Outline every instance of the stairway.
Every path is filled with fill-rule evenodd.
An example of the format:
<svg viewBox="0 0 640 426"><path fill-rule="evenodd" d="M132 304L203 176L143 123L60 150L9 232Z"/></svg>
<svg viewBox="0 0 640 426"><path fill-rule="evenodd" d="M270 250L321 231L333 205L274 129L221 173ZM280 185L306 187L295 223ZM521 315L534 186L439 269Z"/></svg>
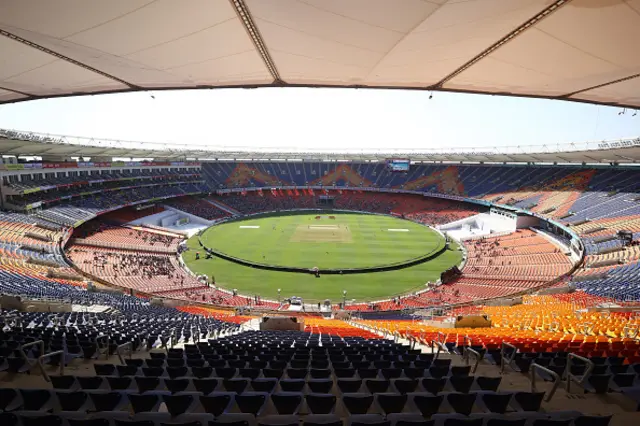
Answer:
<svg viewBox="0 0 640 426"><path fill-rule="evenodd" d="M228 206L223 203L205 198L203 198L204 201L224 211L225 211L233 216L241 216L244 215L240 212Z"/></svg>

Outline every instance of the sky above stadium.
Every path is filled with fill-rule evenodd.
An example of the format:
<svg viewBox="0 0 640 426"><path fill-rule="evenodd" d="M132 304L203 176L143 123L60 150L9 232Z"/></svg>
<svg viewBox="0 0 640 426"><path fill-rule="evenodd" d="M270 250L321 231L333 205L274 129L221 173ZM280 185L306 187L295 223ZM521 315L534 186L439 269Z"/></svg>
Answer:
<svg viewBox="0 0 640 426"><path fill-rule="evenodd" d="M418 150L422 149L521 146L608 140L640 136L640 115L628 110L622 115L622 109L569 102L435 92L430 100L430 92L418 91L347 89L264 88L251 90L225 89L202 91L161 91L42 100L0 106L0 128L66 135L138 141L180 143L232 148L276 148L300 150Z"/></svg>

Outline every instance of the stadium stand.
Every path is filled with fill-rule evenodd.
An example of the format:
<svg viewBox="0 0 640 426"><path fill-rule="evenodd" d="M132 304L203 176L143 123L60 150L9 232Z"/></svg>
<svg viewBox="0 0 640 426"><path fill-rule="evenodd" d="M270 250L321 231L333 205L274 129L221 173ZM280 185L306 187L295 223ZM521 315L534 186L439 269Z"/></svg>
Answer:
<svg viewBox="0 0 640 426"><path fill-rule="evenodd" d="M596 306L608 300L578 292L570 294L542 296L525 296L522 304L511 306L475 306L472 313L489 315L492 321L492 328L470 329L466 328L446 329L423 325L413 321L360 320L361 324L399 334L406 338L412 337L428 344L437 337L437 332L446 332L445 342L463 346L465 336L472 341L474 346L479 346L486 350L500 349L501 341L515 345L521 353L570 352L589 357L618 356L629 357L626 363L634 364L640 361L637 351L640 347L634 339L627 338L625 330L629 323L630 313L611 314L607 312L586 312L584 308ZM463 309L452 313L456 315L470 313Z"/></svg>
<svg viewBox="0 0 640 426"><path fill-rule="evenodd" d="M268 187L273 184L286 185L330 185L344 188L336 191L346 193L349 187L372 187L402 190L415 190L482 199L500 204L523 208L568 225L584 239L587 256L584 270L580 270L573 279L576 285L588 292L613 296L621 300L634 300L638 297L634 273L638 259L637 246L625 247L616 237L617 231L626 230L632 232L634 244L639 238L640 211L637 205L638 180L634 169L581 169L539 166L534 167L478 165L442 166L434 165L414 165L410 173L389 173L383 164L355 165L333 164L289 164L285 167L277 163L243 163L224 164L208 163L203 165L203 173L213 187L220 188L247 187ZM252 193L241 195L218 195L217 199L235 206L241 212L247 200L254 200ZM584 277L594 276L617 269L616 277L608 281L580 280ZM261 200L251 211L258 211L275 208ZM459 283L470 297L476 297L478 289ZM491 295L498 296L510 293L498 290ZM269 199L269 191L264 191L264 199ZM446 296L445 301L453 301L453 297ZM420 213L408 213L409 217ZM304 200L306 206L312 201ZM614 283L623 281L619 287Z"/></svg>
<svg viewBox="0 0 640 426"><path fill-rule="evenodd" d="M199 193L206 189L196 184L187 184L164 187L160 186L152 188L137 188L125 189L119 188L115 191L100 193L72 201L67 204L54 206L36 212L35 215L47 221L63 226L71 226L77 223L81 223L105 212L125 206L159 198L166 198L193 193Z"/></svg>
<svg viewBox="0 0 640 426"><path fill-rule="evenodd" d="M636 246L625 246L616 239L604 240L627 228L619 220L605 230L565 219L585 239L586 263L571 279L580 292L546 296L524 296L524 304L513 306L481 306L483 300L523 293L558 281L556 287L564 286L574 263L566 253L570 240L540 229L521 229L513 233L464 241L468 256L460 277L431 290L382 302L347 305L347 311L359 311L364 318L351 322L306 314L304 332L259 332L248 327L258 319L206 304L239 308L279 309L285 305L231 293L202 282L185 272L176 255L180 237L152 229L130 228L125 222L161 210L157 206L141 212L130 207L101 215L69 232L67 227L129 202L185 193L181 185L159 186L102 194L41 210L35 215L7 213L1 224L2 244L23 249L6 249L0 267L2 293L31 299L66 300L85 306L107 306L107 313L69 313L52 316L35 313L1 312L9 318L2 332L0 363L11 375L30 370L39 351L30 348L25 361L14 349L41 337L48 352L61 348L65 357L53 356L45 363L52 385L44 381L16 386L15 395L0 386L9 411L1 414L3 421L28 423L35 418L72 423L75 418L167 422L247 420L250 424L286 421L284 413L296 412L294 421L312 423L316 414L330 410L333 420L350 417L351 425L365 415L370 421L400 424L398 419L433 420L447 426L453 421L530 419L537 426L543 421L566 421L568 426L581 424L581 414L530 393L529 382L497 380L503 358L512 359L505 368L529 374L536 364L567 377L567 353L584 357L596 366L578 386L592 393L620 394L634 403L640 344L627 335L637 321L633 314L591 311L595 307L637 298L637 287L619 284L635 273ZM293 208L319 208L321 195L333 196L334 207L399 215L430 224L442 224L473 216L484 209L454 200L440 200L401 194L340 190L263 190L261 195L255 192L211 196L214 201L244 214ZM148 299L116 293L90 292L82 278L64 279L48 276L52 267L28 263L32 247L57 247L68 238L67 257L85 273L123 289L183 301L177 309L152 305ZM388 311L415 310L471 302L477 304L448 311L447 318L474 313L490 316L491 329L448 329L425 325L402 314L377 320L365 318ZM211 221L229 214L204 199L184 197L166 204ZM464 356L467 347L485 354L474 375ZM55 373L60 363L96 365L87 373L77 369L64 376ZM461 189L450 169L435 188ZM207 398L224 397L233 408L215 412ZM116 367L121 345L130 344L135 355ZM548 203L567 202L560 184L556 194L543 194ZM612 407L588 398L599 409L587 408L581 412L599 415ZM504 399L505 411L486 404L484 395ZM479 174L470 187L479 192L491 178ZM432 341L441 339L446 351L436 356L431 351ZM443 400L436 410L421 399L426 395ZM526 204L533 198L533 189L517 202ZM319 408L316 394L329 401L326 408ZM515 346L514 354L503 351L502 342ZM571 368L572 373L586 372L584 363ZM39 391L44 402L26 402ZM453 395L470 395L464 406ZM408 401L395 407L387 404L406 397ZM520 403L532 410L522 417ZM100 397L106 392L113 396L113 403ZM300 398L310 413L298 410ZM95 356L105 357L107 364L94 362ZM63 262L56 269L73 273ZM384 339L386 333L406 343ZM607 273L602 279L593 279L594 273ZM598 266L612 259L622 263ZM544 181L558 176L549 172ZM374 403L363 410L369 397ZM26 334L21 324L31 324ZM196 186L194 192L208 191Z"/></svg>
<svg viewBox="0 0 640 426"><path fill-rule="evenodd" d="M208 220L218 220L230 216L229 212L222 210L204 199L186 196L188 197L182 197L166 201L166 204L180 210Z"/></svg>
<svg viewBox="0 0 640 426"><path fill-rule="evenodd" d="M181 239L171 234L156 232L149 230L131 229L133 228L122 226L112 226L107 223L101 218L94 221L84 224L80 227L75 229L73 235L73 239L82 239L84 244L91 245L92 242L109 243L116 245L121 244L125 246L136 245L143 249L151 251L155 248L167 248L176 251Z"/></svg>
<svg viewBox="0 0 640 426"><path fill-rule="evenodd" d="M134 229L127 227L106 224L107 219L99 219L87 223L76 229L67 248L67 256L79 269L92 278L108 284L146 294L160 295L166 298L180 299L227 306L245 306L250 305L274 309L278 308L279 304L274 302L256 301L247 297L234 295L211 286L185 271L177 257L179 243L183 240L173 235L150 229ZM114 216L110 214L107 221L111 221Z"/></svg>
<svg viewBox="0 0 640 426"><path fill-rule="evenodd" d="M277 191L262 191L261 193L231 194L212 197L215 201L228 206L244 214L250 214L271 211L297 209L316 209L326 207L339 209L391 214L430 224L441 224L471 216L478 213L481 209L455 201L445 200L428 199L414 195L367 192L356 192L337 190L326 190L310 193L307 189L299 191L295 190ZM320 196L331 196L333 205L322 204Z"/></svg>
<svg viewBox="0 0 640 426"><path fill-rule="evenodd" d="M0 387L3 424L42 422L76 422L85 419L95 422L150 421L181 423L208 421L227 422L313 424L317 421L337 423L365 421L371 424L390 422L483 422L488 419L541 426L546 422L608 425L612 417L602 412L613 409L621 422L625 417L612 398L619 392L633 400L633 384L637 377L638 343L620 336L625 316L601 316L600 326L588 332L609 334L602 338L581 334L574 329L584 330L571 302L552 296L527 298L521 307L485 307L481 311L490 313L496 327L489 330L458 329L445 335L442 342L447 351L437 355L379 336L379 331L388 331L420 343L439 338L438 331L411 321L359 321L353 324L305 316L305 331L241 331L239 324L252 319L223 311L191 307L168 308L151 305L148 301L125 295L92 293L70 286L42 282L39 291L81 303L110 306L120 312L119 316L78 312L57 314L2 312L3 318L10 318L1 332L3 369L13 377L14 387ZM534 364L561 375L565 370L575 374L585 373L585 381L578 386L597 394L608 394L606 402L588 394L581 399L588 403L581 412L563 406L569 392L558 388L558 402L548 398L550 391L531 390L521 377L534 370ZM29 378L29 387L20 375L33 369L32 359L50 353L43 365L46 376ZM474 367L460 357L468 347L484 352L486 359ZM589 364L569 364L568 353L586 357ZM503 340L516 347L514 354L499 351ZM500 374L500 362L506 357L513 372ZM61 364L89 367L68 369L65 374L57 374ZM26 295L37 287L30 285L15 293ZM122 357L121 347L129 347L134 356ZM14 356L25 347L26 358ZM41 340L44 347L26 345ZM27 334L22 324L30 324ZM573 379L568 374L565 384Z"/></svg>
<svg viewBox="0 0 640 426"><path fill-rule="evenodd" d="M364 189L371 187L389 190L411 190L482 199L528 209L569 226L583 238L586 254L584 265L572 279L572 284L589 292L628 301L639 297L633 279L638 257L637 246L626 247L616 236L618 231L629 230L638 239L635 193L638 187L632 170L584 169L539 166L535 170L518 166L464 165L414 165L409 173L392 173L379 163L357 164L321 163L288 164L256 162L252 163L200 163L183 169L142 167L120 170L89 171L87 175L56 172L42 185L45 174L38 171L39 181L23 173L19 179L5 179L5 184L14 194L7 195L8 200L24 199L24 203L40 200L49 193L72 198L45 204L27 217L33 222L37 220L49 225L44 229L76 225L120 206L155 199L207 192L211 188L262 187L262 191L244 191L233 194L216 194L210 198L218 204L244 214L273 210L323 207L322 197L331 198L333 207L393 214L435 225L466 218L482 211L481 207L452 200L422 198L406 194L369 192ZM523 265L514 264L527 255L527 248L522 248L520 256L509 255L506 265L476 265L471 255L463 276L450 288L442 288L437 297L443 304L503 296L537 286L530 283L548 281L567 272L558 263L563 253L537 253ZM43 260L55 259L55 255L38 253L41 246L56 246L23 233L20 237L6 229L3 250L9 256L29 256ZM166 203L209 220L228 217L229 213L202 198L183 197ZM404 300L411 305L421 306L421 300L429 301L428 295L415 295ZM87 187L103 189L100 193L74 197ZM270 185L292 185L299 188L281 189ZM568 246L570 242L557 234L553 236ZM497 266L504 266L503 273L491 273ZM311 189L313 185L331 185L331 188ZM618 287L612 284L621 280L629 283ZM122 190L133 181L136 186ZM597 276L605 273L612 277Z"/></svg>

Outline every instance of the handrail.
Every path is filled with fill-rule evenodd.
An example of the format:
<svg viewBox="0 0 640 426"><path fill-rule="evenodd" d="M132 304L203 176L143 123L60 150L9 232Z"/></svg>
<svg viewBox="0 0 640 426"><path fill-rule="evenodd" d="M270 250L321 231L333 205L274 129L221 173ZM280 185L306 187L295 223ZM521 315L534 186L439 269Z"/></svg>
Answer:
<svg viewBox="0 0 640 426"><path fill-rule="evenodd" d="M175 327L169 330L169 336L160 335L161 342L163 343L165 349L169 354L169 349L173 348L175 345L175 334L176 329Z"/></svg>
<svg viewBox="0 0 640 426"><path fill-rule="evenodd" d="M480 354L479 352L475 350L470 347L466 347L464 353L464 358L466 363L469 364L469 355L474 355L476 359L476 361L473 367L472 368L471 373L475 373L479 364L480 361L484 358L484 354Z"/></svg>
<svg viewBox="0 0 640 426"><path fill-rule="evenodd" d="M100 340L105 340L105 344L106 350L105 357L107 360L110 356L109 352L110 342L110 337L107 335L96 336L95 340L97 352L99 358L100 350L101 350L100 345Z"/></svg>
<svg viewBox="0 0 640 426"><path fill-rule="evenodd" d="M176 335L176 329L175 327L170 330L170 332L171 332L169 340L171 348L175 348L174 347L176 343L175 341L177 336Z"/></svg>
<svg viewBox="0 0 640 426"><path fill-rule="evenodd" d="M62 350L52 352L45 354L43 354L37 358L37 363L41 371L46 382L50 382L51 380L44 368L43 359L58 355L62 355L59 365L60 365L60 371L59 375L64 375L65 361L64 356L66 351Z"/></svg>
<svg viewBox="0 0 640 426"><path fill-rule="evenodd" d="M430 342L430 346L431 346L432 353L435 352L436 341L432 339ZM437 352L434 358L435 359L437 359L438 355L438 353Z"/></svg>
<svg viewBox="0 0 640 426"><path fill-rule="evenodd" d="M438 339L438 342L443 343L447 342L446 341L446 335L442 332L438 332L437 334L438 338L442 337L442 340Z"/></svg>
<svg viewBox="0 0 640 426"><path fill-rule="evenodd" d="M410 335L408 339L409 339L410 344L410 348L411 350L415 350L417 343L417 338L412 335Z"/></svg>
<svg viewBox="0 0 640 426"><path fill-rule="evenodd" d="M435 349L434 346L437 346L438 350L435 356L434 355L434 359L438 359L439 356L442 351L448 352L446 351L448 351L446 347L442 342L434 340L431 341L432 351L436 350Z"/></svg>
<svg viewBox="0 0 640 426"><path fill-rule="evenodd" d="M582 334L586 335L590 334L593 330L593 325L594 324L586 322L588 323L579 324L579 330L581 333Z"/></svg>
<svg viewBox="0 0 640 426"><path fill-rule="evenodd" d="M128 348L129 350L129 359L133 358L132 357L133 350L132 349L132 342L129 341L117 346L116 349L116 354L118 357L122 365L126 365L126 363L120 351L120 350L124 348Z"/></svg>
<svg viewBox="0 0 640 426"><path fill-rule="evenodd" d="M4 322L8 324L10 323L14 326L18 327L22 327L23 322L21 317L17 315L8 315L4 316L0 316L4 321ZM12 323L10 322L13 321Z"/></svg>
<svg viewBox="0 0 640 426"><path fill-rule="evenodd" d="M460 355L463 359L464 360L465 359L467 355L466 352L466 348L470 347L472 344L472 339L467 335L466 334L463 338L463 347L461 353L460 351Z"/></svg>
<svg viewBox="0 0 640 426"><path fill-rule="evenodd" d="M570 352L568 355L566 371L567 377L567 381L566 390L568 394L570 391L570 385L573 379L577 383L581 385L590 375L595 367L595 365L592 361L587 358L580 356ZM574 358L582 361L587 364L587 369L579 380L576 378L580 377L571 373L572 360Z"/></svg>
<svg viewBox="0 0 640 426"><path fill-rule="evenodd" d="M18 349L25 362L31 367L36 364L39 368L43 377L48 381L48 375L44 369L43 365L36 360L35 364L32 363L32 359L29 359L24 349L37 345L41 346L40 347L40 355L44 354L45 345L43 340L38 340L20 346Z"/></svg>
<svg viewBox="0 0 640 426"><path fill-rule="evenodd" d="M47 318L54 326L58 326L60 323L60 319L57 314L52 314L47 317Z"/></svg>
<svg viewBox="0 0 640 426"><path fill-rule="evenodd" d="M625 326L623 329L623 338L628 338L635 339L637 338L639 333L640 333L640 328L637 324L632 326ZM632 335L631 331L632 332L635 332L634 331L636 332Z"/></svg>
<svg viewBox="0 0 640 426"><path fill-rule="evenodd" d="M504 370L506 365L510 365L511 363L515 358L517 351L517 347L507 342L502 342L501 349L501 366L500 373L504 375ZM506 346L513 349L513 354L509 357L507 362L505 364L505 350Z"/></svg>
<svg viewBox="0 0 640 426"><path fill-rule="evenodd" d="M561 383L561 379L559 375L554 371L549 369L534 362L531 365L530 370L531 388L531 392L536 392L536 370L542 371L550 375L554 378L553 385L552 389L546 394L545 401L549 402L557 390Z"/></svg>

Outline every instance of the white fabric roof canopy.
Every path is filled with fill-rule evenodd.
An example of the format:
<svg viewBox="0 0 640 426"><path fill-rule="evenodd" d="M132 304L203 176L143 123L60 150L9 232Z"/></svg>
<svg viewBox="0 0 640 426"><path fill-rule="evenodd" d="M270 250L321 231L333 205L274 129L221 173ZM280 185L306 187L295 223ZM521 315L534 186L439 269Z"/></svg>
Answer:
<svg viewBox="0 0 640 426"><path fill-rule="evenodd" d="M640 0L171 0L8 0L0 3L0 103L49 97L140 90L303 85L312 86L408 88L555 98L640 108Z"/></svg>

